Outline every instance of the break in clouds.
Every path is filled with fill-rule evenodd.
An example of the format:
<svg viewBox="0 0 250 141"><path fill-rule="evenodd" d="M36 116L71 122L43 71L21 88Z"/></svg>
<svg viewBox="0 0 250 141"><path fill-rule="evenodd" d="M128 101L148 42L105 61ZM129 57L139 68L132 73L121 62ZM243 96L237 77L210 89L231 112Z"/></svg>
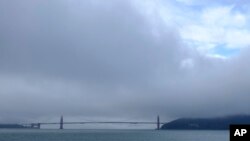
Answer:
<svg viewBox="0 0 250 141"><path fill-rule="evenodd" d="M111 0L107 1L97 0L77 0L73 1L67 0L36 0L15 1L1 0L0 5L0 115L0 122L13 122L47 120L54 118L58 119L60 115L82 119L98 119L149 120L154 119L159 114L164 119L183 117L192 117L215 116L249 113L250 87L249 49L244 49L236 56L227 59L223 59L204 55L183 41L180 35L180 29L167 21L162 19L154 9L140 1L123 1Z"/></svg>

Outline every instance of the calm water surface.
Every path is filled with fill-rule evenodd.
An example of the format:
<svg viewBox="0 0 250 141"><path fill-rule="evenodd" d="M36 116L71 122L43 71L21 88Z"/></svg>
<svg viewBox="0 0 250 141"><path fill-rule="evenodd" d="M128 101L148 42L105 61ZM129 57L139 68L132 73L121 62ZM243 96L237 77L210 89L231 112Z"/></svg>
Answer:
<svg viewBox="0 0 250 141"><path fill-rule="evenodd" d="M37 130L18 130L0 129L0 141L229 141L229 131L188 131L182 130L184 131L174 130L161 131L149 130L43 130L45 129Z"/></svg>

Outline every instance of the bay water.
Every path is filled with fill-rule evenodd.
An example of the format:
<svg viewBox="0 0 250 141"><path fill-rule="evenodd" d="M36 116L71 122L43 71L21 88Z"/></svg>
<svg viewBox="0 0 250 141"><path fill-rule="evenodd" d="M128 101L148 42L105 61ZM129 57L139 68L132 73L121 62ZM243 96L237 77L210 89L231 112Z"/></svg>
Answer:
<svg viewBox="0 0 250 141"><path fill-rule="evenodd" d="M62 130L42 129L33 130L27 129L28 130L18 129L0 129L0 141L229 141L229 131L225 130L226 131L220 131L204 130L200 131L196 130L162 130L158 131L154 130L83 130L75 129L77 130L67 129Z"/></svg>

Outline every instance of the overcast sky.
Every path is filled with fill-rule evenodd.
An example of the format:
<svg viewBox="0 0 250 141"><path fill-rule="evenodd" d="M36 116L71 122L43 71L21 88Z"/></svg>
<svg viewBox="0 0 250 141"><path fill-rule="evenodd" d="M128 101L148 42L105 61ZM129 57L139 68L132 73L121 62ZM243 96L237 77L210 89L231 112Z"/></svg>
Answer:
<svg viewBox="0 0 250 141"><path fill-rule="evenodd" d="M157 114L164 120L168 120L180 117L193 117L216 116L239 114L249 114L250 100L250 52L249 48L250 42L250 2L246 0L240 0L236 2L232 0L206 0L202 1L198 0L126 0L24 0L0 0L0 122L54 121L59 120L59 116L63 115L69 119L84 120L100 120L147 121L155 120Z"/></svg>

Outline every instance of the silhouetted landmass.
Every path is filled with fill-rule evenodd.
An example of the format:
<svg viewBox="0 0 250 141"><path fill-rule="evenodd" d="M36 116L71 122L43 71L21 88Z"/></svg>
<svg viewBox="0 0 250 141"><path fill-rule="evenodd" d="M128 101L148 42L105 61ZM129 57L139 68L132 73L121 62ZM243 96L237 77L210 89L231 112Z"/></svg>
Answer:
<svg viewBox="0 0 250 141"><path fill-rule="evenodd" d="M170 129L183 130L228 130L230 124L250 124L250 115L239 115L235 116L231 116L216 118L184 118L178 119L168 123L164 124L161 128L161 129L166 130Z"/></svg>
<svg viewBox="0 0 250 141"><path fill-rule="evenodd" d="M20 129L21 128L27 128L27 127L17 124L0 124L0 128L16 128Z"/></svg>

